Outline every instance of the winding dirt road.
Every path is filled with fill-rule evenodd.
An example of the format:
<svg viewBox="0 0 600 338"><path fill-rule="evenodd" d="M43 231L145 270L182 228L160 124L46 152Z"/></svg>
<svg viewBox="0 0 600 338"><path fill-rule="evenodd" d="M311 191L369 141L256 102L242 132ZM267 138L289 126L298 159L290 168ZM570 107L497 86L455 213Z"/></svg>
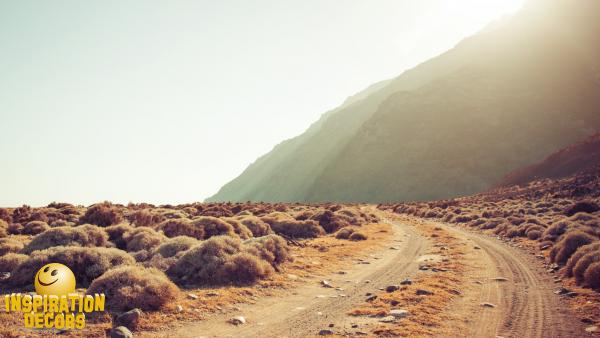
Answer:
<svg viewBox="0 0 600 338"><path fill-rule="evenodd" d="M284 297L271 297L260 299L257 303L240 305L238 313L231 313L214 315L201 322L186 325L172 333L177 337L304 337L317 335L319 331L333 325L332 331L342 335L357 336L374 321L370 318L352 317L347 315L348 311L365 300L366 293L375 293L384 287L416 274L418 270L418 260L431 246L430 240L420 235L411 222L390 222L393 226L393 249L386 247L372 257L367 264L357 264L343 274L335 274L326 278L333 287L325 288L314 280ZM588 337L582 324L568 309L566 302L552 292L557 286L533 256L522 252L496 239L443 224L438 224L462 241L468 248L465 258L473 268L473 273L468 276L461 296L450 304L447 310L459 318L453 336L460 337L536 337ZM226 321L236 315L243 315L247 320L247 324L235 326ZM494 307L484 307L481 303L491 303Z"/></svg>
<svg viewBox="0 0 600 338"><path fill-rule="evenodd" d="M236 326L230 324L226 321L237 314L215 315L204 321L183 327L173 335L179 337L228 337L305 337L317 335L321 329L327 329L330 323L334 323L336 333L356 334L360 329L351 327L355 323L361 322L361 318L351 317L346 314L353 306L365 300L365 294L378 292L378 288L397 283L415 273L418 269L417 258L424 253L427 246L427 240L416 233L411 227L394 224L393 245L397 250L387 247L369 260L369 264L357 264L344 274L334 274L325 279L334 287L325 288L315 281L294 291L292 295L282 298L272 297L259 300L256 304L239 305L239 314L245 316L248 324Z"/></svg>
<svg viewBox="0 0 600 338"><path fill-rule="evenodd" d="M443 226L448 230L472 242L478 250L475 259L478 270L476 274L471 276L473 284L453 309L471 319L467 326L470 331L464 336L473 337L566 337L586 337L583 324L569 311L567 302L552 292L559 287L552 280L549 274L545 273L540 263L536 258L506 244L497 239L449 226ZM481 307L484 302L495 304L496 308Z"/></svg>

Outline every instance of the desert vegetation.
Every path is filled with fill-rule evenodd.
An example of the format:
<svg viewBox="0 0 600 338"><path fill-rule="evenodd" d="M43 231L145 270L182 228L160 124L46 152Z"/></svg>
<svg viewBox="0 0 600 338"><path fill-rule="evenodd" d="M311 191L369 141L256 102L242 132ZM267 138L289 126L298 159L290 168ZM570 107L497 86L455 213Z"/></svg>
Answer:
<svg viewBox="0 0 600 338"><path fill-rule="evenodd" d="M550 269L561 268L561 272L566 278L575 277L576 283L582 286L596 289L600 288L600 180L600 167L593 167L566 178L556 179L542 179L519 185L504 186L473 196L437 201L379 205L380 209L456 224L490 233L511 242L520 243L533 249L541 251L548 260Z"/></svg>
<svg viewBox="0 0 600 338"><path fill-rule="evenodd" d="M72 205L67 203L52 203L45 207L37 208L27 206L0 209L0 286L5 293L33 290L32 282L37 269L50 262L63 263L71 268L77 277L77 287L87 289L87 293L104 292L107 296L108 312L117 313L134 309L145 311L163 311L170 301L181 298L181 289L241 286L247 287L281 272L285 263L293 261L289 246L303 246L302 241L328 236L337 241L337 234L351 228L345 240L362 240L368 237L360 230L362 226L379 221L376 215L363 212L358 206L330 204L313 205L249 203L224 203L172 205L131 204L125 205L102 202L88 207Z"/></svg>

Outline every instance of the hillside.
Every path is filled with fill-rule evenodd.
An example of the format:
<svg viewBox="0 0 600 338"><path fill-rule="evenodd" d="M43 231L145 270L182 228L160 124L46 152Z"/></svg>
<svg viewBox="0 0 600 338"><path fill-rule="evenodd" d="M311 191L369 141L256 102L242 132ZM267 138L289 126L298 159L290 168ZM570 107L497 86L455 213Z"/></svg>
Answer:
<svg viewBox="0 0 600 338"><path fill-rule="evenodd" d="M238 177L224 186L210 201L363 201L374 202L439 199L474 193L485 189L496 183L510 171L540 160L549 153L585 138L600 129L600 44L600 25L592 14L600 11L600 3L591 0L575 2L561 0L552 2L532 1L511 18L459 43L455 48L408 71L396 78L373 86L349 99L340 107L325 114L302 135L282 143L251 165Z"/></svg>
<svg viewBox="0 0 600 338"><path fill-rule="evenodd" d="M548 156L542 161L516 170L507 175L497 186L506 186L518 184L521 185L538 179L547 178L559 178L569 176L586 169L600 166L600 134L596 134L591 137L583 141L560 150Z"/></svg>

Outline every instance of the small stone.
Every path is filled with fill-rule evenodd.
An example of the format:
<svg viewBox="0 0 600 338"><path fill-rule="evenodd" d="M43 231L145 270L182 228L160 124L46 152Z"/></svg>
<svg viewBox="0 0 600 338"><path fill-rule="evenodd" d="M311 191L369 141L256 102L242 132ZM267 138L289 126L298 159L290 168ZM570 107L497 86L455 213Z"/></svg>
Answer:
<svg viewBox="0 0 600 338"><path fill-rule="evenodd" d="M390 310L389 315L390 315L396 318L404 318L408 316L409 315L409 311L401 309L393 309L395 310Z"/></svg>
<svg viewBox="0 0 600 338"><path fill-rule="evenodd" d="M432 291L421 289L417 289L416 291L416 295L433 295L434 293Z"/></svg>
<svg viewBox="0 0 600 338"><path fill-rule="evenodd" d="M181 313L183 311L183 307L181 305L177 305L175 309L177 313Z"/></svg>
<svg viewBox="0 0 600 338"><path fill-rule="evenodd" d="M389 293L399 290L399 286L395 285L390 285L386 287L385 291Z"/></svg>
<svg viewBox="0 0 600 338"><path fill-rule="evenodd" d="M480 306L484 307L495 308L496 306L496 305L491 303L485 302L483 303L481 303Z"/></svg>
<svg viewBox="0 0 600 338"><path fill-rule="evenodd" d="M318 334L321 336L329 335L333 335L334 334L333 331L326 329L322 329L324 330L320 330Z"/></svg>
<svg viewBox="0 0 600 338"><path fill-rule="evenodd" d="M397 319L393 316L388 316L384 317L379 320L380 322L389 323L393 322Z"/></svg>
<svg viewBox="0 0 600 338"><path fill-rule="evenodd" d="M569 289L562 287L557 290L553 292L558 295L563 295L569 293L570 291Z"/></svg>
<svg viewBox="0 0 600 338"><path fill-rule="evenodd" d="M323 287L327 288L331 288L333 287L330 283L330 282L326 280L323 280L320 282Z"/></svg>
<svg viewBox="0 0 600 338"><path fill-rule="evenodd" d="M412 280L408 278L405 279L399 283L402 285L410 285L412 284Z"/></svg>
<svg viewBox="0 0 600 338"><path fill-rule="evenodd" d="M502 281L500 282L508 281L508 279L504 277L495 277L497 278L493 278L492 280L497 281Z"/></svg>
<svg viewBox="0 0 600 338"><path fill-rule="evenodd" d="M131 330L136 330L137 326L142 315L142 311L137 308L131 310L118 315L115 318L113 326L117 327L119 326L123 326Z"/></svg>
<svg viewBox="0 0 600 338"><path fill-rule="evenodd" d="M188 295L187 293L187 296L189 299L196 300L199 298L196 294L189 293Z"/></svg>
<svg viewBox="0 0 600 338"><path fill-rule="evenodd" d="M354 328L358 328L358 324L352 324L351 327Z"/></svg>
<svg viewBox="0 0 600 338"><path fill-rule="evenodd" d="M291 280L297 280L299 277L297 275L293 274L287 274L287 278Z"/></svg>
<svg viewBox="0 0 600 338"><path fill-rule="evenodd" d="M482 249L478 246L474 246L473 248L477 250Z"/></svg>
<svg viewBox="0 0 600 338"><path fill-rule="evenodd" d="M241 316L235 316L229 320L229 324L230 323L234 325L241 325L246 324L246 320L245 317Z"/></svg>
<svg viewBox="0 0 600 338"><path fill-rule="evenodd" d="M372 295L367 298L366 299L367 302L371 302L378 298L377 295Z"/></svg>
<svg viewBox="0 0 600 338"><path fill-rule="evenodd" d="M344 271L338 271L337 273L341 275L343 275L347 273Z"/></svg>
<svg viewBox="0 0 600 338"><path fill-rule="evenodd" d="M586 328L585 331L588 332L594 332L598 331L598 326L590 326Z"/></svg>
<svg viewBox="0 0 600 338"><path fill-rule="evenodd" d="M391 300L390 302L391 306L395 306L399 304L400 302L396 300Z"/></svg>
<svg viewBox="0 0 600 338"><path fill-rule="evenodd" d="M133 335L130 330L123 326L117 326L119 327L113 328L110 332L110 338L133 338Z"/></svg>
<svg viewBox="0 0 600 338"><path fill-rule="evenodd" d="M332 323L331 322L328 326L328 327L333 328L335 325Z"/></svg>
<svg viewBox="0 0 600 338"><path fill-rule="evenodd" d="M215 292L210 292L206 293L206 296L214 297L215 296L219 296L219 293Z"/></svg>

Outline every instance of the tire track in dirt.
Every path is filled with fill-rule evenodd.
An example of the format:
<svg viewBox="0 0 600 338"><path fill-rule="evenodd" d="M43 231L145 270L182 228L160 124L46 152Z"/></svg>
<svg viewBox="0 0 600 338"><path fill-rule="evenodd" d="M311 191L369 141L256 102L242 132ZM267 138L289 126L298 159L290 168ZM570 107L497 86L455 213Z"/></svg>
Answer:
<svg viewBox="0 0 600 338"><path fill-rule="evenodd" d="M362 328L351 328L352 324L361 320L346 314L356 305L364 301L366 292L376 293L379 288L391 284L396 284L403 279L411 276L418 271L417 258L424 253L429 242L408 226L390 222L394 231L392 246L398 247L398 251L387 247L375 254L381 259L370 260L370 264L359 264L355 266L344 275L335 274L326 279L335 287L343 287L342 292L331 288L324 288L314 281L297 289L290 295L283 297L270 297L261 299L255 304L239 304L239 314L244 315L248 321L246 325L234 326L226 321L237 314L218 314L200 322L186 325L172 333L178 337L223 337L227 336L242 337L304 337L316 335L322 329L327 329L330 322L335 325L330 331L352 334ZM346 297L339 297L340 292Z"/></svg>
<svg viewBox="0 0 600 338"><path fill-rule="evenodd" d="M522 252L491 237L444 225L448 229L480 246L478 261L483 270L478 273L478 277L484 277L481 287L465 294L471 305L459 302L455 310L464 312L469 316L478 315L468 321L468 337L532 337L536 338L549 337L587 337L583 325L568 308L568 304L552 292L557 287L531 255ZM497 308L486 308L481 306L482 301L496 304ZM495 277L504 277L507 281L496 281Z"/></svg>

